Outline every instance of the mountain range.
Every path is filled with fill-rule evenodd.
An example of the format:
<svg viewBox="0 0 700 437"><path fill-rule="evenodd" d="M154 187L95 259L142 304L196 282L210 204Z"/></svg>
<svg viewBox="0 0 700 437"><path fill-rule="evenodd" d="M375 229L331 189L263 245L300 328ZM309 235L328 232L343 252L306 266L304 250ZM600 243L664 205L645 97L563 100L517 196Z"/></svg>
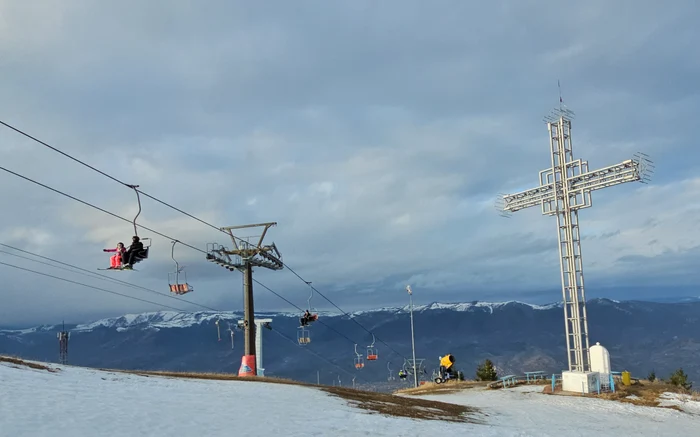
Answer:
<svg viewBox="0 0 700 437"><path fill-rule="evenodd" d="M435 303L414 307L416 358L425 359L426 379L438 365L438 357L450 352L457 358L456 367L462 370L467 378L473 377L477 365L487 358L493 361L500 374L541 370L551 375L567 368L562 304L535 305L511 301L500 303ZM303 347L297 343L299 313L257 313L256 318L271 318L270 330L263 329L265 375L329 384L339 380L346 386L355 375L358 384L384 389L398 383L389 381L412 355L409 308L379 308L344 314L322 312L309 329L311 342ZM104 319L84 324L64 326L71 334L68 353L68 364L102 368L237 373L243 352L243 332L235 328L243 313L229 312L176 312L160 311ZM645 377L653 369L658 377L665 377L681 366L691 380L700 378L700 300L673 303L592 299L587 302L590 345L599 342L609 350L613 370L627 370L637 377ZM29 328L0 330L0 353L53 362L59 360L57 335L62 325L43 325ZM373 342L379 355L376 361L366 361L366 347ZM355 343L366 367L358 370L354 367ZM234 332L232 348L229 326Z"/></svg>

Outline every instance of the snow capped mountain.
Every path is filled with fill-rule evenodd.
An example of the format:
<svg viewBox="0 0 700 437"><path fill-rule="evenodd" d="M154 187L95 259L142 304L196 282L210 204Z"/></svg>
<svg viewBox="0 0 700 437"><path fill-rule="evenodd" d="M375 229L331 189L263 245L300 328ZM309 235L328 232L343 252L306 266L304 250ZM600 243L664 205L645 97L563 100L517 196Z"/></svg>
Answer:
<svg viewBox="0 0 700 437"><path fill-rule="evenodd" d="M445 303L435 302L424 305L414 305L413 312L421 312L435 310L442 310L462 312L488 311L492 314L494 310L510 306L515 306L520 305L529 307L535 310L548 310L554 308L561 307L561 303L555 303L544 305L538 305L526 303L518 301L496 302L485 302L475 301L468 303ZM410 311L409 305L401 307L386 307L378 309L359 311L354 312L350 315L354 316L371 313L382 312L401 313Z"/></svg>
<svg viewBox="0 0 700 437"><path fill-rule="evenodd" d="M108 318L88 323L65 325L71 332L70 363L104 368L217 372L237 372L244 349L244 336L235 326L243 317L242 312L193 312L159 311ZM562 304L538 305L512 301L508 302L432 303L417 305L414 312L416 327L415 347L418 354L433 364L432 358L449 351L459 357L460 368L470 371L486 358L491 359L500 371L510 373L533 369L556 373L566 367ZM313 348L299 347L299 312L258 312L256 318L271 318L271 331L264 330L266 373L312 382L316 380L318 371L330 375L338 371L337 367L354 369L355 343L361 351L375 339L380 358L378 363L367 365L377 370L363 373L372 381L386 381L387 366L397 370L413 351L408 306L379 308L347 314L327 313L309 328ZM691 379L700 375L700 365L696 360L700 345L700 303L660 303L637 301L618 302L607 299L589 299L588 304L590 342L599 342L614 353L612 364L616 370L622 368L642 376L652 369L659 375L668 375L682 365ZM0 332L0 352L32 359L55 359L58 355L57 332L63 327L59 326L13 327ZM311 352L327 357L330 363L313 361ZM234 330L234 336L229 335L229 322Z"/></svg>
<svg viewBox="0 0 700 437"><path fill-rule="evenodd" d="M71 332L89 332L101 328L116 329L119 333L130 329L157 330L171 328L185 328L206 323L213 323L218 319L226 322L220 327L227 330L229 322L233 325L243 317L243 313L230 311L219 312L209 311L186 312L166 311L157 311L138 314L127 314L122 316L103 319L66 328ZM476 301L468 303L445 303L435 302L425 305L414 305L414 312L439 311L472 312L487 312L491 314L496 310L511 306L524 306L536 310L548 310L554 308L561 307L561 303L555 303L547 305L535 305L517 301L499 302L483 302ZM411 308L407 305L402 307L385 307L376 309L355 311L348 314L351 318L369 314L386 313L396 314L409 312ZM44 325L36 327L18 330L0 330L0 333L8 335L20 335L59 330L61 325ZM296 319L300 316L299 312L256 312L256 318L288 317ZM346 316L340 312L324 311L313 311L323 318L342 317Z"/></svg>
<svg viewBox="0 0 700 437"><path fill-rule="evenodd" d="M50 332L54 330L58 325L39 325L41 326L32 327L24 329L12 330L0 330L0 332L9 335L22 335L36 333L46 332Z"/></svg>

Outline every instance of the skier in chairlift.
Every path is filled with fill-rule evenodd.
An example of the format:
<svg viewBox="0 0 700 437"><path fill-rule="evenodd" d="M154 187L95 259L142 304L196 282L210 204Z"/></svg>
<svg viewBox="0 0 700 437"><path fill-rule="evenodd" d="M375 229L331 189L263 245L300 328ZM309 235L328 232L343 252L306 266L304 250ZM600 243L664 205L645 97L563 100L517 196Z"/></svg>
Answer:
<svg viewBox="0 0 700 437"><path fill-rule="evenodd" d="M119 242L116 247L117 248L111 249L103 249L104 252L117 252L110 257L110 265L109 269L117 269L121 268L123 257L126 250L123 243Z"/></svg>
<svg viewBox="0 0 700 437"><path fill-rule="evenodd" d="M309 311L308 308L300 319L301 326L308 326L308 325L312 318L312 316Z"/></svg>
<svg viewBox="0 0 700 437"><path fill-rule="evenodd" d="M138 236L134 236L132 239L132 243L129 247L124 253L122 257L122 262L123 264L122 269L133 269L133 265L137 260L139 258L143 258L145 251L143 244Z"/></svg>

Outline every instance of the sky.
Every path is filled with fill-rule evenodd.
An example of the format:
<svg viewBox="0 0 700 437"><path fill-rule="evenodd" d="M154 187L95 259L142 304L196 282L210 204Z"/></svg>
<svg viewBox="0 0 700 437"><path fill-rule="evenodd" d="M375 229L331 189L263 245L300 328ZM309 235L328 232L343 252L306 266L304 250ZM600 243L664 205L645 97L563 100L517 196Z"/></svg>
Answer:
<svg viewBox="0 0 700 437"><path fill-rule="evenodd" d="M559 81L564 104L576 113L572 128L573 152L593 169L622 162L641 150L653 159L656 169L650 184L629 183L593 192L593 206L580 212L586 296L630 299L679 294L700 296L700 163L695 130L700 103L699 5L677 0L672 8L652 1L562 1L556 9L546 2L390 1L272 1L26 2L0 0L0 120L217 227L277 221L264 240L277 245L289 270L255 269L255 278L302 309L309 303L308 281L342 310L407 305L406 283L413 286L415 303L516 300L542 303L562 300L555 220L533 207L503 219L494 206L497 197L539 185L538 172L550 166L548 135L543 117L559 104ZM132 225L0 170L0 243L168 294L168 273L175 271L170 240L140 229L140 237L153 237L150 259L137 265L137 272L96 272L110 263L102 249L131 241ZM0 325L71 322L165 308L2 265ZM0 125L1 166L132 220L138 209L134 191ZM205 261L202 253L176 243L175 254L195 290L181 299L222 310L242 309L242 276ZM232 247L227 235L152 200L144 197L138 223L203 250L212 242ZM185 310L202 309L190 303L39 264L3 252L27 255L0 245L0 261ZM259 310L298 310L256 284L255 303ZM336 309L316 292L309 302L315 309ZM260 235L253 229L239 236Z"/></svg>

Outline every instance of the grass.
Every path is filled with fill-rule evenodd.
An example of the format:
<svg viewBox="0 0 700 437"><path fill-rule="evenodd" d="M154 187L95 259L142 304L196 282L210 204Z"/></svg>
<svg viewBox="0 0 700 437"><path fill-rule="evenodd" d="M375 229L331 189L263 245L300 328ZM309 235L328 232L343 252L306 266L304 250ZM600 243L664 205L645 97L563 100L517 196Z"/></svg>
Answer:
<svg viewBox="0 0 700 437"><path fill-rule="evenodd" d="M59 369L53 369L47 366L40 364L32 362L25 361L19 358L10 356L0 356L0 362L5 362L13 364L17 366L23 366L38 370L45 370L54 373Z"/></svg>
<svg viewBox="0 0 700 437"><path fill-rule="evenodd" d="M447 394L459 392L463 390L478 387L486 387L490 382L466 380L464 381L449 381L446 383L440 384L436 384L433 382L427 382L424 384L417 387L413 387L402 389L395 391L396 394L419 395Z"/></svg>
<svg viewBox="0 0 700 437"><path fill-rule="evenodd" d="M656 381L652 382L645 380L639 380L639 382L627 386L620 384L615 386L617 392L613 393L603 393L599 396L603 398L637 405L659 407L660 402L658 398L662 393L667 392L685 394L690 394L688 391L669 383ZM665 406L661 408L669 408L683 411L679 406ZM633 394L636 398L627 398Z"/></svg>
<svg viewBox="0 0 700 437"><path fill-rule="evenodd" d="M209 373L187 372L161 371L133 370L99 368L98 370L116 373L122 373L131 374L148 377L153 376L186 379L221 380L225 380L249 382L261 382L277 384L304 386L312 386L314 385L288 379L268 377L240 377L236 375L224 373Z"/></svg>
<svg viewBox="0 0 700 437"><path fill-rule="evenodd" d="M323 387L322 390L346 400L353 406L376 413L391 416L427 420L434 420L483 424L481 420L476 418L476 414L483 414L477 408L443 402L397 396L393 394L370 392L340 387Z"/></svg>

